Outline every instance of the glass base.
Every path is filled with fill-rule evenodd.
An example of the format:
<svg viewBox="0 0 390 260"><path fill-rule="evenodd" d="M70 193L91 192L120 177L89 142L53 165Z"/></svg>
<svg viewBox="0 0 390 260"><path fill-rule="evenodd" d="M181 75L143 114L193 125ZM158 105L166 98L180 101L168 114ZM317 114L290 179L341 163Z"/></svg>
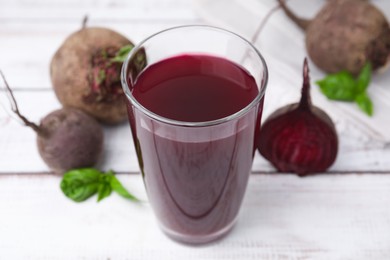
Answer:
<svg viewBox="0 0 390 260"><path fill-rule="evenodd" d="M177 242L189 245L200 245L208 243L222 238L230 232L234 226L237 221L237 217L234 220L222 229L216 232L206 235L197 236L185 235L176 232L168 229L161 225L160 226L163 232L171 239Z"/></svg>

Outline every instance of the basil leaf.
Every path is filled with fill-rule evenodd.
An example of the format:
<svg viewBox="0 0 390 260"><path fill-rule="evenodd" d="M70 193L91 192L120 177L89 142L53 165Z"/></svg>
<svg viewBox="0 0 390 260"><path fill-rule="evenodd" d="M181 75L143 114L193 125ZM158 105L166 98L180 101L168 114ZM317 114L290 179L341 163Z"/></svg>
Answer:
<svg viewBox="0 0 390 260"><path fill-rule="evenodd" d="M66 172L64 175L60 185L61 189L66 196L76 202L80 202L84 201L92 196L96 193L98 193L98 197L97 200L98 202L107 197L110 196L113 190L123 197L135 201L139 201L136 197L131 194L126 190L115 176L113 170L106 173L103 173L98 170L91 168L84 168L82 169L77 169Z"/></svg>
<svg viewBox="0 0 390 260"><path fill-rule="evenodd" d="M334 74L328 75L323 79L316 82L316 83L320 88L322 93L327 97L332 100L350 101L354 101L357 93L356 84L355 80L351 74L345 71Z"/></svg>
<svg viewBox="0 0 390 260"><path fill-rule="evenodd" d="M80 202L84 201L96 193L98 190L99 183L101 172L95 169L89 168L82 169L77 169L66 172L64 175L60 185L61 189L66 196L76 202Z"/></svg>
<svg viewBox="0 0 390 260"><path fill-rule="evenodd" d="M102 173L100 176L100 182L103 183L107 183L109 184L114 173L113 171L110 171L106 173Z"/></svg>
<svg viewBox="0 0 390 260"><path fill-rule="evenodd" d="M112 175L110 182L111 188L117 193L123 197L131 200L134 201L138 202L140 200L133 195L128 192L114 175Z"/></svg>
<svg viewBox="0 0 390 260"><path fill-rule="evenodd" d="M107 197L112 193L112 189L109 182L102 182L104 183L100 183L98 187L98 198L97 200L98 202Z"/></svg>
<svg viewBox="0 0 390 260"><path fill-rule="evenodd" d="M372 67L370 63L367 63L363 68L360 73L357 79L357 87L358 93L361 93L366 90L370 82L371 78L372 71Z"/></svg>
<svg viewBox="0 0 390 260"><path fill-rule="evenodd" d="M134 47L134 45L130 44L124 46L115 54L117 55L110 60L113 62L119 62L123 63L126 59L127 56Z"/></svg>
<svg viewBox="0 0 390 260"><path fill-rule="evenodd" d="M338 73L329 75L323 79L316 82L316 84L320 86L322 93L330 99L334 100L349 101L354 101L358 105L361 110L370 116L372 116L373 112L373 105L371 99L367 96L366 90L371 80L372 68L371 64L367 63L362 69L356 81L351 74L345 71Z"/></svg>
<svg viewBox="0 0 390 260"><path fill-rule="evenodd" d="M373 104L371 100L367 94L365 93L367 92L363 92L356 97L355 101L361 110L367 114L367 115L372 116L373 114Z"/></svg>

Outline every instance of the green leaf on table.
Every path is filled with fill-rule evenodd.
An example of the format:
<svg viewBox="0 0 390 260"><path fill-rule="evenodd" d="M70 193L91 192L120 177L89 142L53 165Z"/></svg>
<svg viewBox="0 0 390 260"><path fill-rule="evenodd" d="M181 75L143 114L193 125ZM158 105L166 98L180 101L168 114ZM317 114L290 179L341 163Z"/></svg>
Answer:
<svg viewBox="0 0 390 260"><path fill-rule="evenodd" d="M324 95L330 99L334 100L349 101L354 101L355 99L357 89L356 88L356 84L355 80L351 74L345 71L334 74L328 75L323 79L316 82L320 87L321 91Z"/></svg>
<svg viewBox="0 0 390 260"><path fill-rule="evenodd" d="M357 92L360 93L364 92L367 88L371 80L372 68L371 64L369 63L367 63L363 68L360 73L357 79Z"/></svg>
<svg viewBox="0 0 390 260"><path fill-rule="evenodd" d="M66 196L76 202L81 202L86 200L92 196L97 193L98 195L97 201L98 202L107 197L110 196L113 190L123 197L129 199L133 201L139 201L137 198L128 192L115 176L113 171L111 171L104 173L98 170L91 168L84 168L82 169L77 169L71 170L65 173L62 180L60 185L61 189Z"/></svg>
<svg viewBox="0 0 390 260"><path fill-rule="evenodd" d="M370 63L367 63L362 69L359 75L356 79L348 72L344 71L334 74L330 74L323 79L316 82L316 83L320 88L322 93L327 97L332 100L348 101L357 103L360 109L368 115L372 117L373 111L373 104L371 100L367 94L367 89L371 81L372 67Z"/></svg>
<svg viewBox="0 0 390 260"><path fill-rule="evenodd" d="M112 193L112 189L109 183L105 182L101 183L100 183L98 187L98 198L97 200L98 202L107 197Z"/></svg>
<svg viewBox="0 0 390 260"><path fill-rule="evenodd" d="M371 100L368 95L364 92L362 93L356 97L355 101L361 110L367 114L367 115L372 116L373 114L373 104Z"/></svg>
<svg viewBox="0 0 390 260"><path fill-rule="evenodd" d="M116 54L111 60L113 62L119 62L123 63L126 59L131 50L135 47L134 46L133 44L130 44L123 46Z"/></svg>
<svg viewBox="0 0 390 260"><path fill-rule="evenodd" d="M128 192L120 182L113 174L110 183L112 189L117 193L123 197L133 201L140 201L138 198Z"/></svg>
<svg viewBox="0 0 390 260"><path fill-rule="evenodd" d="M84 201L93 195L98 191L99 181L100 176L101 172L95 169L87 168L83 169L77 169L66 172L64 175L60 185L61 189L66 196L76 202L80 202Z"/></svg>

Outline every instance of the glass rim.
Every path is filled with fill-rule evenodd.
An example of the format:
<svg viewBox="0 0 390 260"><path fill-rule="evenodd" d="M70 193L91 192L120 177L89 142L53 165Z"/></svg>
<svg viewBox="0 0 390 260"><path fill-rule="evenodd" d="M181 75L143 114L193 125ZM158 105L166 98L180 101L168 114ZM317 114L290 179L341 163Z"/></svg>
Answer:
<svg viewBox="0 0 390 260"><path fill-rule="evenodd" d="M211 126L221 124L243 116L252 108L261 101L266 91L268 80L268 69L265 60L257 48L249 41L243 37L231 31L214 26L204 25L184 25L182 26L177 26L162 30L147 37L134 47L127 56L122 66L121 77L122 88L126 96L131 102L131 104L141 111L149 117L158 121L171 125L193 127L200 127ZM259 92L255 98L250 103L240 110L225 117L219 118L214 120L197 122L184 121L171 119L157 114L151 111L139 103L137 99L132 94L129 88L127 80L127 74L129 61L138 50L142 48L145 43L156 36L166 32L184 28L201 28L217 30L223 33L229 34L242 40L253 50L254 50L263 65L264 75Z"/></svg>

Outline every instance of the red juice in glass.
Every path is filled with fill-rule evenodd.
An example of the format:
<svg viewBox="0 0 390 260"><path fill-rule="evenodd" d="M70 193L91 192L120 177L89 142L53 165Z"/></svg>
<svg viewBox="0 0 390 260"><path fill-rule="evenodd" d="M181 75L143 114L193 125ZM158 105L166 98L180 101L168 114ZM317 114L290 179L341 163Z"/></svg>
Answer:
<svg viewBox="0 0 390 260"><path fill-rule="evenodd" d="M150 203L164 232L177 241L194 244L212 241L226 234L235 223L246 188L255 150L255 139L260 128L261 111L263 102L263 91L255 77L242 66L226 58L217 55L193 53L182 53L178 55L171 55L146 66L141 70L137 68L135 74L129 67L124 69L127 89L125 91L129 98L128 102L129 120L140 166ZM143 55L149 56L147 47Z"/></svg>

